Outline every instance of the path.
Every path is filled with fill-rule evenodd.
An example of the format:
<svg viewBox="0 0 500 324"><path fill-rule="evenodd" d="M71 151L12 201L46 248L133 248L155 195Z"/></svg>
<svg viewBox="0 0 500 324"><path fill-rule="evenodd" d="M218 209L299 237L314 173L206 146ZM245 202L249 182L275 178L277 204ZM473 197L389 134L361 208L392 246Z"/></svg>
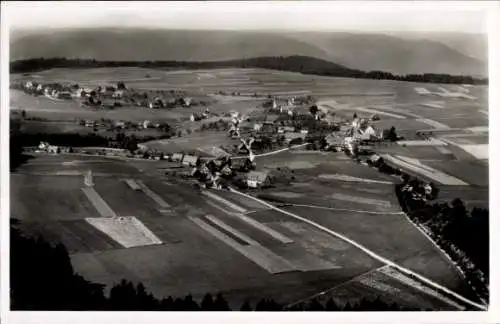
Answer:
<svg viewBox="0 0 500 324"><path fill-rule="evenodd" d="M401 266L372 251L360 244L339 233L308 219L302 217L295 214L279 208L259 199L231 188L230 191L247 198L251 199L279 212L313 226L350 244L356 247L375 259L387 265L392 267L405 274L413 277L433 288L438 291L444 292L445 294L450 295L464 303L475 307L481 310L488 310L487 306L476 303L458 294L443 286L434 282L423 276Z"/></svg>

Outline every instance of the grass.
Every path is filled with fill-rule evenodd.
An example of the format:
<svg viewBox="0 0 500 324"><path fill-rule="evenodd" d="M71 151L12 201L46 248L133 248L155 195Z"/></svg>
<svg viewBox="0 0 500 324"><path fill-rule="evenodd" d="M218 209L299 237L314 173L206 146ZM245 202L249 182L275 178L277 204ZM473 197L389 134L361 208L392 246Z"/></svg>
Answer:
<svg viewBox="0 0 500 324"><path fill-rule="evenodd" d="M165 245L121 249L81 219L98 215L79 188L83 182L82 177L36 177L19 174L11 177L12 216L29 221L30 231L42 233L54 241L61 240L70 247L72 261L76 269L88 279L111 285L123 278L143 282L158 297L192 294L199 299L207 292L223 292L233 307L239 307L245 299L253 300L268 296L280 302L291 302L343 283L381 265L353 247L341 251L342 242L294 227L295 233L279 224L291 219L275 211L263 210L247 215L302 242L296 246L283 245L264 233L208 205L187 186L166 186L157 180L139 176L136 170L125 164L104 163L84 165L95 173L123 173L125 178L141 178L147 186L172 206L170 215L160 213L155 202L142 192L133 190L118 179L95 177L96 189L118 215L134 216L163 241ZM391 112L397 115L408 113L439 121L453 127L484 126L488 119L478 111L488 105L483 99L472 102L443 98L446 110L422 107L429 98L415 94L412 83L307 76L295 73L252 69L224 69L205 71L168 71L131 68L85 70L57 69L36 73L45 81L67 80L90 85L121 80L132 87L182 90L196 98L203 98L220 90L250 95L257 91L261 95L309 91L312 96L336 99L339 104ZM467 293L456 273L427 240L400 215L353 213L288 207L299 215L310 218L346 235L382 255L462 293ZM286 192L310 195L303 198L305 203L327 201L322 198L335 193L360 197L393 201L393 186L365 183L361 185L333 180L318 180L317 175L334 173L383 181L395 181L392 177L345 159L344 153L319 155L286 152L255 159L259 166L285 167L290 162L312 164L312 169L294 169L295 179L310 186L287 186ZM188 216L199 217L208 212L222 219L225 223L256 240L278 255L315 260L323 257L343 268L305 273L300 272L272 275L189 221ZM168 121L182 122L193 112L201 112L201 107L166 110L153 110L141 108L126 108L111 110L86 110L71 102L57 102L11 90L11 107L26 109L30 115L68 122L58 124L54 131L64 131L75 118ZM382 283L399 289L396 297L359 283L347 284L336 296L344 300L367 294L403 299L410 303L439 307L443 305L391 279L376 277ZM153 144L173 151L233 143L223 131L213 136L208 131ZM445 162L441 160L432 166L460 177L466 173L478 183L487 184L484 165ZM231 97L211 105L209 110L219 113L234 110L250 113L258 107L260 100ZM61 166L62 161L88 159L73 157L47 157L33 160L49 164L26 164L19 171L42 171L77 170L84 166ZM411 119L382 118L375 127L417 130L431 127ZM481 188L481 193L442 186L442 197L463 196L471 200L487 199L487 189ZM440 159L441 154L414 148L416 156L400 153L396 154L419 158ZM249 210L259 209L259 205L221 193L227 199ZM335 206L358 209L360 204L338 200ZM470 94L485 96L483 87L475 87ZM461 159L466 154L457 149L449 149ZM369 209L387 211L384 206ZM51 125L35 125L46 130ZM433 85L425 85L432 91Z"/></svg>
<svg viewBox="0 0 500 324"><path fill-rule="evenodd" d="M370 299L379 298L388 303L395 303L409 307L420 307L430 309L448 310L452 311L457 309L438 299L432 298L428 295L416 289L410 287L401 282L378 271L374 271L366 274L346 284L339 287L320 297L320 300L326 300L329 298L333 298L337 300L349 300L355 301L362 297Z"/></svg>
<svg viewBox="0 0 500 324"><path fill-rule="evenodd" d="M61 176L55 177L34 176L17 174L11 174L11 216L21 220L41 222L60 220L71 220L97 216L97 213L80 188L83 184L83 177L65 177Z"/></svg>
<svg viewBox="0 0 500 324"><path fill-rule="evenodd" d="M442 163L430 161L425 163L432 167L443 172L445 172L451 175L459 177L468 183L472 185L479 186L489 186L489 172L488 165L478 161L470 160L461 160L459 161L450 161L446 163Z"/></svg>
<svg viewBox="0 0 500 324"><path fill-rule="evenodd" d="M469 297L474 295L464 283L458 272L432 243L405 219L405 215L392 215L386 214L376 215L348 212L336 212L317 210L313 215L308 208L300 207L286 207L287 210L314 221L344 235L386 258L410 269L437 282L458 293ZM431 257L433 262L427 262ZM426 263L425 268L420 265Z"/></svg>

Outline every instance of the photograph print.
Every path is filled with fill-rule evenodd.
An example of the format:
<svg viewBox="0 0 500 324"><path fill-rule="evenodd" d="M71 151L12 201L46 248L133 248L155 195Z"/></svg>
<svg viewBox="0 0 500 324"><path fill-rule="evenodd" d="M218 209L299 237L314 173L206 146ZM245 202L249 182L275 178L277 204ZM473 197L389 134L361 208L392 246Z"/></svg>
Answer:
<svg viewBox="0 0 500 324"><path fill-rule="evenodd" d="M2 306L12 311L288 311L341 312L382 311L489 311L490 307L489 137L488 6L406 5L379 6L362 3L342 6L332 2L163 3L55 2L40 3L2 2L2 42L8 43L7 84L2 83L8 95L9 139L10 212L5 233L10 233L8 267L9 300Z"/></svg>

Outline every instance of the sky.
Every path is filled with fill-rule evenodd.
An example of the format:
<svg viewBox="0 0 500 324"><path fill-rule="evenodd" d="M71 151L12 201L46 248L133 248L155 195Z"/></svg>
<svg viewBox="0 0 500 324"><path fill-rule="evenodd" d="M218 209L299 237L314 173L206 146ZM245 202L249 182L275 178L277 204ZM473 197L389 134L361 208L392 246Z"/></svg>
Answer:
<svg viewBox="0 0 500 324"><path fill-rule="evenodd" d="M385 31L452 32L486 33L488 11L495 6L495 2L442 1L438 2L408 2L322 1L232 2L55 2L13 2L2 2L2 11L12 29L80 28L93 27L137 27L179 29L286 30L339 31L377 32Z"/></svg>

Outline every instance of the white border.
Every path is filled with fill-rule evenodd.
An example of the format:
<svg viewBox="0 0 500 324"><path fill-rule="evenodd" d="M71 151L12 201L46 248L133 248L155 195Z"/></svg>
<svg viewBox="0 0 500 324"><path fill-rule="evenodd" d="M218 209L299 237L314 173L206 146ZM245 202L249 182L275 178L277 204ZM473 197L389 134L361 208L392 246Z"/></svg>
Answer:
<svg viewBox="0 0 500 324"><path fill-rule="evenodd" d="M491 323L500 322L500 303L498 270L498 238L494 229L500 228L500 218L491 212L490 234L491 242L490 256L491 269L490 274L491 282L490 311L484 312L380 313L301 313L203 313L167 313L145 312L141 313L99 312L59 312L55 313L43 312L9 312L8 276L9 272L8 264L9 256L9 202L8 149L9 109L8 87L9 43L8 20L15 12L22 14L22 8L39 6L50 7L102 7L124 8L130 12L135 7L146 7L159 10L168 7L181 7L186 10L195 6L207 11L216 10L222 6L231 10L243 11L259 7L263 10L274 8L314 6L321 8L332 7L341 11L357 10L375 12L382 11L426 9L437 10L474 10L481 8L489 10L489 40L490 116L490 121L499 120L500 94L500 49L500 13L498 3L493 1L471 2L460 1L432 2L425 1L417 2L345 2L320 2L319 3L275 2L221 2L197 3L183 2L165 3L153 2L149 3L127 2L112 3L106 2L55 2L41 3L3 2L1 12L1 112L0 125L1 137L0 148L1 170L0 178L1 182L0 191L1 195L0 208L2 215L0 220L1 228L1 310L1 320L8 323L86 323L112 321L122 323L156 323L160 321L206 323L238 322L243 323L255 322L266 323L274 323L281 320L291 323L299 323L315 321L339 321L343 323L359 322L364 323L410 322L431 323L449 322L456 323ZM498 210L498 198L500 194L496 179L500 180L498 169L490 168L490 209L494 211ZM500 165L500 158L495 149L500 139L499 129L490 126L490 165Z"/></svg>

